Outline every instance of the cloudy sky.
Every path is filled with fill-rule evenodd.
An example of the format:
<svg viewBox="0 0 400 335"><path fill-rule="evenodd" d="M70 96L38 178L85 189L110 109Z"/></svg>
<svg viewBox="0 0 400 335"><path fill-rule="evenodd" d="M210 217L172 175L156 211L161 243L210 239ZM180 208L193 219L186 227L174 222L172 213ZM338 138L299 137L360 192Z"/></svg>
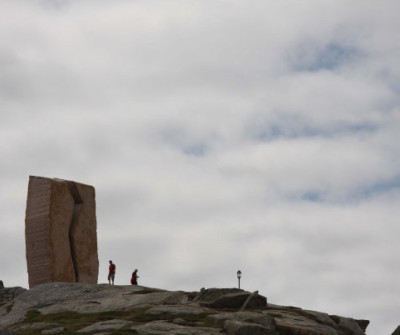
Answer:
<svg viewBox="0 0 400 335"><path fill-rule="evenodd" d="M27 188L30 175L68 179L95 186L96 190L100 269L99 282L105 282L109 258L117 264L116 284L128 285L131 271L138 267L141 285L178 290L198 290L202 287L236 287L236 270L243 271L242 287L250 291L259 290L270 302L371 320L367 334L390 334L400 323L399 219L400 215L400 19L400 2L396 0L284 0L280 1L176 0L127 1L79 0L0 0L0 223L0 276L6 286L27 286L24 227Z"/></svg>

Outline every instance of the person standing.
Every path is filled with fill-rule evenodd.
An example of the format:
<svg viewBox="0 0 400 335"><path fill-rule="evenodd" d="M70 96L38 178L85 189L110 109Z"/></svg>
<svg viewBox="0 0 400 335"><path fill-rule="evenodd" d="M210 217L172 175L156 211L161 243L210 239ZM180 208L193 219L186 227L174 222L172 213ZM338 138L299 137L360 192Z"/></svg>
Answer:
<svg viewBox="0 0 400 335"><path fill-rule="evenodd" d="M132 274L131 281L131 285L137 285L137 280L139 277L137 274L138 270L136 268Z"/></svg>
<svg viewBox="0 0 400 335"><path fill-rule="evenodd" d="M109 269L108 280L110 285L114 285L115 274L116 270L116 266L112 261L111 259L109 262Z"/></svg>

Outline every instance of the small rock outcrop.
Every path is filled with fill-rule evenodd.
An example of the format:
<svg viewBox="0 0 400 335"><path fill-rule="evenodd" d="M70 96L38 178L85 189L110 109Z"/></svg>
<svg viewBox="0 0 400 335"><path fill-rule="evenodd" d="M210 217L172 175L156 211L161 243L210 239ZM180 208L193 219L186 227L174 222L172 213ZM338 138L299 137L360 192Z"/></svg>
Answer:
<svg viewBox="0 0 400 335"><path fill-rule="evenodd" d="M400 325L399 325L392 334L393 335L400 335Z"/></svg>
<svg viewBox="0 0 400 335"><path fill-rule="evenodd" d="M237 289L204 289L199 292L169 291L133 285L127 286L114 286L105 284L57 283L46 283L28 290L20 288L5 288L0 290L0 327L7 327L0 330L0 335L25 334L102 334L177 335L221 335L364 335L368 321L343 317L320 312L269 304L265 296Z"/></svg>
<svg viewBox="0 0 400 335"><path fill-rule="evenodd" d="M95 284L98 278L98 265L95 199L95 189L91 186L71 181L30 176L29 181L25 223L26 254L28 269L29 287L31 288L39 284L51 282L75 282Z"/></svg>
<svg viewBox="0 0 400 335"><path fill-rule="evenodd" d="M16 301L18 296L27 291L28 290L18 287L14 287L10 288L6 288L0 289L0 319L1 320L7 315L8 315L14 306L15 301ZM5 325L0 321L0 322L0 326Z"/></svg>
<svg viewBox="0 0 400 335"><path fill-rule="evenodd" d="M234 289L208 289L201 291L199 295L194 299L202 306L211 308L222 309L226 308L235 309L249 309L264 308L267 306L267 302L266 298L256 293L252 293L248 292L238 289L232 288Z"/></svg>

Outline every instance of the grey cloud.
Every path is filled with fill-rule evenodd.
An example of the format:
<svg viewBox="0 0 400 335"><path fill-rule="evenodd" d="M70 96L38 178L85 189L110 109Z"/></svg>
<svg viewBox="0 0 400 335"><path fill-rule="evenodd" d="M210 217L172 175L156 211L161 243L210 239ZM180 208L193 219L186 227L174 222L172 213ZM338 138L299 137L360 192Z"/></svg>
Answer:
<svg viewBox="0 0 400 335"><path fill-rule="evenodd" d="M357 62L361 61L362 51L357 49L352 45L342 45L333 42L322 45L313 45L313 43L307 43L307 41L301 42L299 47L292 52L289 52L289 62L295 71L321 71L325 70L330 71L337 71L344 67L354 66Z"/></svg>
<svg viewBox="0 0 400 335"><path fill-rule="evenodd" d="M117 284L128 284L131 270L139 267L142 285L191 290L206 286L236 286L236 270L243 270L243 287L260 291L275 303L293 305L372 320L370 333L390 333L398 322L391 310L398 310L397 266L399 146L398 87L399 64L396 37L399 4L392 0L383 5L367 0L362 7L343 2L265 2L157 1L137 2L115 1L22 1L15 3L0 0L0 162L0 218L7 243L0 242L1 255L12 253L17 262L1 257L2 279L8 284L26 286L23 232L28 175L64 178L95 185L97 197L98 235L101 270L99 282L104 282L110 257L117 263Z"/></svg>

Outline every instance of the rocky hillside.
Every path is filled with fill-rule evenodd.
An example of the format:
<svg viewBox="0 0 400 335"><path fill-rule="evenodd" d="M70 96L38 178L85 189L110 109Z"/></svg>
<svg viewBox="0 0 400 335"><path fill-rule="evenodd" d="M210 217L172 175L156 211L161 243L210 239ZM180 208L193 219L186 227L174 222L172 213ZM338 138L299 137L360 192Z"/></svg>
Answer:
<svg viewBox="0 0 400 335"><path fill-rule="evenodd" d="M149 335L170 334L215 335L219 334L236 335L287 335L291 334L312 335L363 335L369 321L355 319L292 307L279 306L267 303L267 299L256 292L252 293L237 289L203 289L199 292L168 291L138 286L120 286L56 283L38 285L29 291L18 287L0 289L0 334L19 334L23 335L44 334L112 334L116 335L131 334Z"/></svg>

